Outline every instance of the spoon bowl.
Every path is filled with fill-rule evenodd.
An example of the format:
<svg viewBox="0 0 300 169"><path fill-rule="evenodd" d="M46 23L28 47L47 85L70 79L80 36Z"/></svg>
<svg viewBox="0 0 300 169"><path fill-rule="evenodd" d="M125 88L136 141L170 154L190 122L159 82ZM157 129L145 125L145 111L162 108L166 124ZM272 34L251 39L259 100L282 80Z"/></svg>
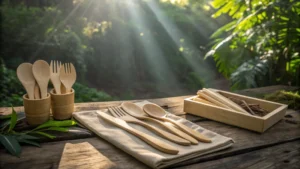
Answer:
<svg viewBox="0 0 300 169"><path fill-rule="evenodd" d="M121 106L126 112L132 116L137 118L139 119L151 121L156 123L160 125L174 134L182 138L187 140L193 144L195 145L198 144L198 141L192 137L186 134L180 130L174 127L172 126L174 125L167 124L163 122L150 117L144 112L142 108L141 108L135 104L130 102L123 102L121 105Z"/></svg>
<svg viewBox="0 0 300 169"><path fill-rule="evenodd" d="M211 139L210 139L198 132L188 127L183 124L173 120L169 118L165 118L167 117L167 114L165 110L158 106L154 104L147 104L145 105L144 105L143 109L149 116L162 120L167 121L174 124L175 125L183 131L185 132L196 139L202 142L208 143L212 142Z"/></svg>
<svg viewBox="0 0 300 169"><path fill-rule="evenodd" d="M143 108L141 108L135 104L130 102L123 102L121 105L122 108L129 114L134 117L142 119L145 119L149 117L142 109Z"/></svg>
<svg viewBox="0 0 300 169"><path fill-rule="evenodd" d="M158 106L153 104L147 104L145 105L144 105L143 109L149 116L160 119L165 118L167 114L165 111L165 110Z"/></svg>
<svg viewBox="0 0 300 169"><path fill-rule="evenodd" d="M34 99L34 94L35 82L36 84L35 79L32 70L32 64L28 63L22 63L22 64L18 66L17 71L17 76L20 81L24 87L28 95L29 99Z"/></svg>
<svg viewBox="0 0 300 169"><path fill-rule="evenodd" d="M50 69L49 64L45 61L41 60L37 60L36 63L35 61L32 67L32 70L34 77L36 80L39 86L41 94L41 97L42 99L47 97L47 92L48 84L50 77Z"/></svg>

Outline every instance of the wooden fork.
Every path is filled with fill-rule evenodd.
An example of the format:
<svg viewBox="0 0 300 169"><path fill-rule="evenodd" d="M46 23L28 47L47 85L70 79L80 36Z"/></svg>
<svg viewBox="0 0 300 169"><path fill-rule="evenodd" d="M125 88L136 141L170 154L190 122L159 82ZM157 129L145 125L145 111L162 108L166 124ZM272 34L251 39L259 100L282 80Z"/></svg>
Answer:
<svg viewBox="0 0 300 169"><path fill-rule="evenodd" d="M128 125L128 123L123 120L119 118L116 118L105 113L99 113L98 116L107 121L124 130L139 138L147 143L154 148L155 148L160 151L169 154L178 154L179 150L175 147L169 144L150 135L144 133L140 131L135 129L132 127ZM132 141L134 141L133 139Z"/></svg>
<svg viewBox="0 0 300 169"><path fill-rule="evenodd" d="M60 89L61 83L60 79L61 61L60 63L57 61L52 61L51 59L50 66L50 78L55 90L56 94L61 94L61 87Z"/></svg>
<svg viewBox="0 0 300 169"><path fill-rule="evenodd" d="M169 133L165 131L150 125L140 120L136 119L136 118L131 116L125 112L122 108L116 107L112 107L108 108L110 112L111 112L114 117L119 118L129 123L133 123L138 124L148 129L153 131L158 135L171 141L181 145L186 145L186 146L191 144L190 142L173 134Z"/></svg>
<svg viewBox="0 0 300 169"><path fill-rule="evenodd" d="M65 65L64 63L60 70L60 80L65 87L66 89L67 94L69 92L70 92L72 87L76 80L76 72L75 68L72 63L66 63Z"/></svg>

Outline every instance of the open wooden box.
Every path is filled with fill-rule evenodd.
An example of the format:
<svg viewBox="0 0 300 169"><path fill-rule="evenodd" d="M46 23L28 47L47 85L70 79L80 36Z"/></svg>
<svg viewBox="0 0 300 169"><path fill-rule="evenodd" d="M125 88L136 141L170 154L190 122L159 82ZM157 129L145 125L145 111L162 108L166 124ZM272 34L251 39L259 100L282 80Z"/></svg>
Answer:
<svg viewBox="0 0 300 169"><path fill-rule="evenodd" d="M287 107L287 105L277 103L255 98L245 96L229 92L218 90L212 89L224 96L229 97L233 97L239 99L244 100L248 103L253 104L258 104L264 109L270 112L266 115L262 117L256 116L251 115L236 111L199 102L192 100L196 96L188 98L184 100L184 111L191 114L203 117L209 119L240 127L243 128L263 133L265 131L277 122L284 117Z"/></svg>

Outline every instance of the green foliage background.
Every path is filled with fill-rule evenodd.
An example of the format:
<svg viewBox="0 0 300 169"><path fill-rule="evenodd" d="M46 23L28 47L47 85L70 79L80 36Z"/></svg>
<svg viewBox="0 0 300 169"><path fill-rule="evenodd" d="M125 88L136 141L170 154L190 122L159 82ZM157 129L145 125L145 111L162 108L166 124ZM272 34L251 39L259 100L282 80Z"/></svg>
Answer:
<svg viewBox="0 0 300 169"><path fill-rule="evenodd" d="M237 0L214 0L211 5L219 10L212 16L218 18L222 15L229 15L233 20L220 28L211 36L214 41L212 46L212 50L207 53L206 57L213 56L221 73L232 81L232 89L239 89L278 84L300 85L300 54L299 56L300 48L300 2L296 0L253 0L249 1Z"/></svg>
<svg viewBox="0 0 300 169"><path fill-rule="evenodd" d="M0 106L23 105L20 96L24 95L24 90L16 78L15 71L18 65L23 62L33 62L38 59L51 60L57 60L74 63L77 70L78 78L75 88L77 102L98 101L104 101L118 99L129 99L173 96L194 93L198 89L205 87L226 88L224 84L219 84L215 81L223 79L230 81L232 90L279 84L299 85L300 70L299 45L300 26L299 22L300 3L295 0L212 0L133 0L129 1L109 0L64 0L60 1L40 0L25 1L21 0L4 0L0 8L2 16L1 31L3 42L1 49Z"/></svg>

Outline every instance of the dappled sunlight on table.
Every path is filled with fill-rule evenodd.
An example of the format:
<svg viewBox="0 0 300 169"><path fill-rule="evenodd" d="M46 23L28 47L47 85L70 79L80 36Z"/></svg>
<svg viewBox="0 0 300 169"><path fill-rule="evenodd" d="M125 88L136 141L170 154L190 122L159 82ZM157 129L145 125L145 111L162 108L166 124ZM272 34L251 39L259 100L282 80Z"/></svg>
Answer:
<svg viewBox="0 0 300 169"><path fill-rule="evenodd" d="M116 165L112 162L105 156L89 143L88 142L84 142L82 143L73 144L71 143L67 143L65 144L59 164L58 168L61 169L72 168L83 169L91 169L108 168L112 168Z"/></svg>

